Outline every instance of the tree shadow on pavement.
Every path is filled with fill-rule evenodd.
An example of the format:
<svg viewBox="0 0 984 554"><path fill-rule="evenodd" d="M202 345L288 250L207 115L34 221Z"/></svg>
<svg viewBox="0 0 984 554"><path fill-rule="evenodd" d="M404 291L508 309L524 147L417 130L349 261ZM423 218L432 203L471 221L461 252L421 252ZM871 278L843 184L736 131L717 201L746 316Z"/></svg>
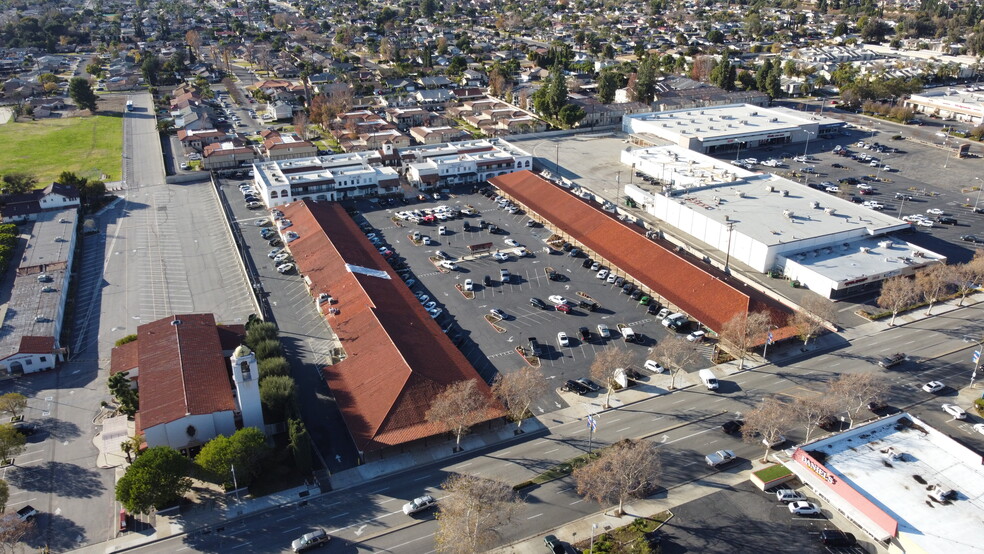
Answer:
<svg viewBox="0 0 984 554"><path fill-rule="evenodd" d="M66 517L49 513L41 513L38 518L35 530L22 540L35 551L65 552L74 549L86 542L85 529Z"/></svg>
<svg viewBox="0 0 984 554"><path fill-rule="evenodd" d="M78 438L81 434L81 429L75 424L61 419L48 418L39 421L39 425L40 431L48 434L51 438L62 441L66 441Z"/></svg>
<svg viewBox="0 0 984 554"><path fill-rule="evenodd" d="M27 490L42 493L50 493L58 496L78 498L91 498L99 496L104 492L105 487L101 480L98 472L77 465L54 461L50 461L45 463L29 467L17 467L7 474L7 480L15 487L21 490Z"/></svg>

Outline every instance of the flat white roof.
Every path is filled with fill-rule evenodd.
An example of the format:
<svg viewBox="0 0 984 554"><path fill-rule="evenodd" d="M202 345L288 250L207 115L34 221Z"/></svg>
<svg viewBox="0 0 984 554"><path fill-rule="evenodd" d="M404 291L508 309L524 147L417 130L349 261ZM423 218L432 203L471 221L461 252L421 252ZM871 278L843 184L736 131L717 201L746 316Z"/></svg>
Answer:
<svg viewBox="0 0 984 554"><path fill-rule="evenodd" d="M662 146L623 151L621 155L621 162L664 182L672 183L675 188L689 188L711 183L727 181L737 178L746 178L758 174L733 164L675 145Z"/></svg>
<svg viewBox="0 0 984 554"><path fill-rule="evenodd" d="M819 462L896 520L900 539L917 545L925 552L950 553L979 551L984 521L984 469L980 456L909 414L899 414L802 447L809 453L819 451L825 456ZM957 499L944 504L929 499L927 491L933 484L957 491ZM904 425L897 423L905 417L914 425Z"/></svg>
<svg viewBox="0 0 984 554"><path fill-rule="evenodd" d="M643 127L659 136L670 134L696 138L703 141L728 137L785 132L816 125L836 125L844 123L835 119L778 108L765 108L748 104L731 104L727 105L698 108L693 108L638 114L629 114L623 117L633 120L637 123L646 123ZM636 125L639 131L644 130Z"/></svg>
<svg viewBox="0 0 984 554"><path fill-rule="evenodd" d="M844 286L859 284L868 280L877 280L883 277L900 274L903 269L910 267L913 269L946 259L940 255L914 244L883 236L862 238L820 247L810 246L797 251L789 252L782 255L792 263L808 268L812 271Z"/></svg>
<svg viewBox="0 0 984 554"><path fill-rule="evenodd" d="M733 223L735 230L746 235L763 244L776 245L853 230L864 229L872 235L908 228L909 224L882 212L876 211L787 179L770 174L756 174L746 178L673 192L674 199L703 210L704 215L719 222Z"/></svg>

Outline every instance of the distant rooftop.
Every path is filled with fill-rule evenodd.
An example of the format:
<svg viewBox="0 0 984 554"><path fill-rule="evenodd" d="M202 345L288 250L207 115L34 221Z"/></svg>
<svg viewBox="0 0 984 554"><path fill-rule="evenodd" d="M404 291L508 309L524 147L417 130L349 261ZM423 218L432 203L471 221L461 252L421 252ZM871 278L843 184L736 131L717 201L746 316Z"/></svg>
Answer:
<svg viewBox="0 0 984 554"><path fill-rule="evenodd" d="M667 133L673 133L706 141L731 136L787 131L792 128L811 125L840 125L844 122L835 119L797 112L782 108L765 108L748 104L731 104L727 105L627 115L624 118L646 123Z"/></svg>

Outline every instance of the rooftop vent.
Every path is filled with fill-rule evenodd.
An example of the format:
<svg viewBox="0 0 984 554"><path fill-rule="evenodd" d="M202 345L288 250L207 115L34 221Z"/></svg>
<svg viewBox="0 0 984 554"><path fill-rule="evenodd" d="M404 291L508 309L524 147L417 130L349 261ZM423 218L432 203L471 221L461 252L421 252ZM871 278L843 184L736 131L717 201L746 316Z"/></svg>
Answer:
<svg viewBox="0 0 984 554"><path fill-rule="evenodd" d="M869 253L871 248L863 246L861 247L860 248L860 252L863 253Z"/></svg>
<svg viewBox="0 0 984 554"><path fill-rule="evenodd" d="M767 192L771 193L775 191L775 188L771 185L767 185L766 188Z"/></svg>
<svg viewBox="0 0 984 554"><path fill-rule="evenodd" d="M893 244L893 242L889 240L884 240L886 241L880 241L878 244L879 247L884 248L892 248Z"/></svg>
<svg viewBox="0 0 984 554"><path fill-rule="evenodd" d="M815 209L819 207L819 202L814 200L810 202L810 207Z"/></svg>
<svg viewBox="0 0 984 554"><path fill-rule="evenodd" d="M745 193L744 192L739 190L738 192L737 190L737 197L739 198L743 198L745 197Z"/></svg>
<svg viewBox="0 0 984 554"><path fill-rule="evenodd" d="M782 211L782 215L788 219L792 219L794 217L794 213L790 210L786 209Z"/></svg>
<svg viewBox="0 0 984 554"><path fill-rule="evenodd" d="M831 207L828 207L824 209L824 212L829 215L835 215L836 213L836 209Z"/></svg>
<svg viewBox="0 0 984 554"><path fill-rule="evenodd" d="M782 197L788 197L789 195L789 190L785 190L785 189L780 192Z"/></svg>
<svg viewBox="0 0 984 554"><path fill-rule="evenodd" d="M183 323L182 321L178 319L174 319L169 323L173 326L177 326L182 324Z"/></svg>

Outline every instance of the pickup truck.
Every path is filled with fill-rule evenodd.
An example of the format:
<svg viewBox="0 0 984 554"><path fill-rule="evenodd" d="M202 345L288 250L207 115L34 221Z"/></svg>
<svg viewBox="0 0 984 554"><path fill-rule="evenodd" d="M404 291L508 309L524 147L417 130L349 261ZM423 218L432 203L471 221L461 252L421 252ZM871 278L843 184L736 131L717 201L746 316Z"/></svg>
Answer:
<svg viewBox="0 0 984 554"><path fill-rule="evenodd" d="M21 521L30 521L34 519L38 514L37 510L28 504L16 512Z"/></svg>
<svg viewBox="0 0 984 554"><path fill-rule="evenodd" d="M544 543L550 552L557 554L563 554L565 551L565 547L557 537L553 535L547 535L544 539Z"/></svg>
<svg viewBox="0 0 984 554"><path fill-rule="evenodd" d="M903 353L896 353L889 356L887 356L878 361L878 365L883 368L887 369L892 367L901 363L906 359L906 355Z"/></svg>
<svg viewBox="0 0 984 554"><path fill-rule="evenodd" d="M705 456L706 464L712 467L718 467L736 459L736 456L734 452L729 450L720 450Z"/></svg>

